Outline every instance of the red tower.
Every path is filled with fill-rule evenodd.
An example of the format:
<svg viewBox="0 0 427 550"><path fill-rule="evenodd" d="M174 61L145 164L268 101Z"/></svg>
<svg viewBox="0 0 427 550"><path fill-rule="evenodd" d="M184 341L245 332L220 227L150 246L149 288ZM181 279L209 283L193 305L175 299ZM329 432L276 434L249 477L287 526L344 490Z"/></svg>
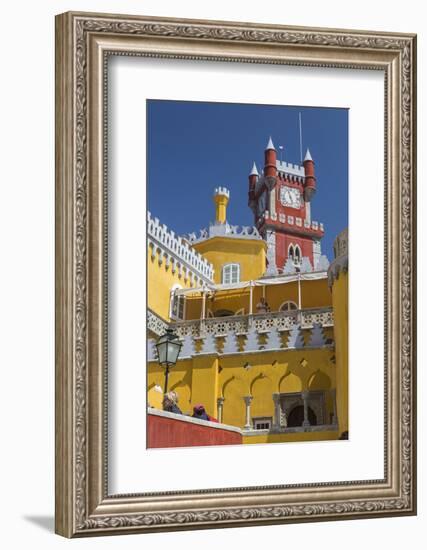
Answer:
<svg viewBox="0 0 427 550"><path fill-rule="evenodd" d="M324 234L323 224L311 219L311 202L316 190L316 180L313 160L308 149L302 165L297 165L278 159L276 150L270 137L264 155L264 168L260 176L255 163L249 175L249 205L254 214L255 224L258 230L268 244L267 257L269 273L274 273L284 270L290 270L296 267L315 271L320 269L319 263L321 255L321 248L320 241Z"/></svg>

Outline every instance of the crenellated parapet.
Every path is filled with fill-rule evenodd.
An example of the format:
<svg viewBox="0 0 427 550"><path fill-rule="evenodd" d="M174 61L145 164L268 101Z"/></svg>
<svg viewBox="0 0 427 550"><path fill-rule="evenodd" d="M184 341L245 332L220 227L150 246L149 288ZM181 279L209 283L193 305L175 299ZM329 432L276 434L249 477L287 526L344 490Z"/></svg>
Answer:
<svg viewBox="0 0 427 550"><path fill-rule="evenodd" d="M201 254L194 250L186 240L178 236L165 225L160 223L159 219L151 216L150 211L147 214L147 236L148 252L153 260L156 259L161 266L164 262L166 268L170 268L172 273L176 273L188 280L195 286L200 286L204 283L210 283L213 281L214 271L212 264L205 259Z"/></svg>
<svg viewBox="0 0 427 550"><path fill-rule="evenodd" d="M300 183L304 183L305 177L305 173L304 166L283 161L277 160L276 163L278 172L284 176L286 176L289 181L299 182Z"/></svg>

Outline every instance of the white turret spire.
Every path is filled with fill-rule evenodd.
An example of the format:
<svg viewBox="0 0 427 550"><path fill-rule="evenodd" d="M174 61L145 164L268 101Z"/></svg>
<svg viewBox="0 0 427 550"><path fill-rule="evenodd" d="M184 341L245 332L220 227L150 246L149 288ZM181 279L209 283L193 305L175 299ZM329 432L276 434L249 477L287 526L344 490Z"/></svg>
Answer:
<svg viewBox="0 0 427 550"><path fill-rule="evenodd" d="M311 161L313 160L310 153L309 149L307 148L306 154L304 160L305 161Z"/></svg>
<svg viewBox="0 0 427 550"><path fill-rule="evenodd" d="M271 136L270 135L269 139L266 149L267 150L271 149L274 150L275 150L274 144L273 144Z"/></svg>
<svg viewBox="0 0 427 550"><path fill-rule="evenodd" d="M249 175L254 175L259 176L259 175L256 164L254 161L252 169Z"/></svg>

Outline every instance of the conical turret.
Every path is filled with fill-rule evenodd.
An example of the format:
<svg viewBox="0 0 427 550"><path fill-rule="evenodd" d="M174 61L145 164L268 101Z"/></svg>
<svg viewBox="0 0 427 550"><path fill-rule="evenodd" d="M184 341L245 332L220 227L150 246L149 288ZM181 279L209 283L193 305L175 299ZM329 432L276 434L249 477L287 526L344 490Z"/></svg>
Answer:
<svg viewBox="0 0 427 550"><path fill-rule="evenodd" d="M303 163L305 173L304 194L304 198L306 202L310 202L316 191L316 180L314 168L314 162L310 153L309 149L307 149L305 157Z"/></svg>
<svg viewBox="0 0 427 550"><path fill-rule="evenodd" d="M277 152L270 136L267 146L265 150L265 156L264 173L268 187L271 189L274 185L276 181L277 173Z"/></svg>

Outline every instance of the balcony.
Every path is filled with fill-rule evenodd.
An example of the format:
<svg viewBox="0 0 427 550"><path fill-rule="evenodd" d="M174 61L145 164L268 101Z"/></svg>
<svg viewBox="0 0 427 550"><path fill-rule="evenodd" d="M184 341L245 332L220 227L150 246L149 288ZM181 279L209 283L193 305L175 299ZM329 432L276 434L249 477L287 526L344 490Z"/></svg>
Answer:
<svg viewBox="0 0 427 550"><path fill-rule="evenodd" d="M187 336L200 337L210 334L217 336L225 336L230 333L237 335L243 335L255 330L259 334L267 333L274 329L278 331L289 331L296 327L300 328L301 330L312 329L316 326L322 328L326 328L333 327L333 311L331 307L286 311L270 312L261 314L245 315L210 318L200 320L178 321L172 324L173 327L179 337L183 338Z"/></svg>

